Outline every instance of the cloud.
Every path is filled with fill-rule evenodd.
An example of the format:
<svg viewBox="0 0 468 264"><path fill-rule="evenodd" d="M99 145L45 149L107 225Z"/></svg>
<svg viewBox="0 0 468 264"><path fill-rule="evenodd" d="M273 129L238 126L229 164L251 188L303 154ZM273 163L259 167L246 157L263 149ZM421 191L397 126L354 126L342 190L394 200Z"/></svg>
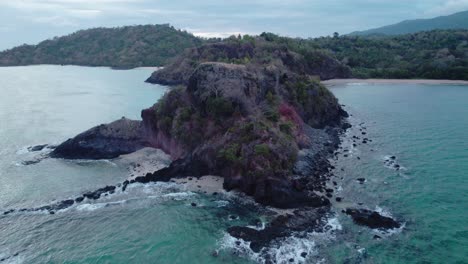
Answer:
<svg viewBox="0 0 468 264"><path fill-rule="evenodd" d="M392 24L407 19L438 16L468 9L468 0L323 0L239 0L231 1L209 0L175 0L171 1L155 0L0 0L0 49L11 47L15 43L36 43L41 40L55 36L67 34L77 30L95 27L109 27L140 24L158 24L169 23L178 28L185 29L199 36L208 37L224 37L240 34L256 34L266 31L294 37L312 37L329 35L336 31L341 34Z"/></svg>
<svg viewBox="0 0 468 264"><path fill-rule="evenodd" d="M448 0L450 1L445 1L442 3L433 8L432 8L425 13L430 16L439 15L449 15L454 13L468 10L468 0Z"/></svg>

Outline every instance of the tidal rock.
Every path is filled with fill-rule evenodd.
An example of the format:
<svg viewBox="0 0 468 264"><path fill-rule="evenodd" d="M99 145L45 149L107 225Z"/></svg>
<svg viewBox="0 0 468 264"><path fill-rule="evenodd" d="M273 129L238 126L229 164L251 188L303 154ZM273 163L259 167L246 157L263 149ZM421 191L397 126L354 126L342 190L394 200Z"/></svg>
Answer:
<svg viewBox="0 0 468 264"><path fill-rule="evenodd" d="M29 151L33 152L40 151L47 147L48 145L46 144L42 144L44 145L39 145L33 146L28 148Z"/></svg>
<svg viewBox="0 0 468 264"><path fill-rule="evenodd" d="M92 192L88 192L84 194L83 193L83 197L94 200L96 200L100 198L102 194L108 193L112 193L115 192L116 187L114 186L106 186L106 187L98 189L98 190Z"/></svg>
<svg viewBox="0 0 468 264"><path fill-rule="evenodd" d="M51 153L51 157L71 159L107 159L119 157L119 155L131 153L150 145L145 138L144 131L141 121L136 121L123 118L109 124L97 126L80 134L73 138L66 141L55 148Z"/></svg>
<svg viewBox="0 0 468 264"><path fill-rule="evenodd" d="M276 218L270 223L266 225L265 229L259 230L247 227L236 226L228 228L228 233L232 236L239 239L250 242L250 248L255 252L260 252L262 248L266 247L275 239L289 236L292 232L311 231L318 227L322 224L322 218L327 211L323 209L307 209L293 211L294 214L281 215Z"/></svg>
<svg viewBox="0 0 468 264"><path fill-rule="evenodd" d="M345 213L351 216L354 222L360 225L367 226L373 229L391 229L398 228L402 225L396 221L392 218L380 215L378 212L372 211L365 209L346 209Z"/></svg>
<svg viewBox="0 0 468 264"><path fill-rule="evenodd" d="M366 180L365 178L357 178L357 180L360 184L364 184Z"/></svg>

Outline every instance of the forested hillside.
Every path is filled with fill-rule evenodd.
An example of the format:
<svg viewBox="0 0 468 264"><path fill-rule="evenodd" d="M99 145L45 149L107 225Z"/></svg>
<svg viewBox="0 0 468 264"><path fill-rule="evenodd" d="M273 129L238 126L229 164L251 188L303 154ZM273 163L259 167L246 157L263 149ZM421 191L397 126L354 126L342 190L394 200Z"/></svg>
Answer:
<svg viewBox="0 0 468 264"><path fill-rule="evenodd" d="M414 33L424 31L438 30L455 29L468 29L468 10L463 12L459 12L451 15L445 16L440 16L435 18L427 19L406 20L399 23L378 28L368 30L364 31L359 31L351 33L350 35L359 35L363 36L376 35L397 35Z"/></svg>
<svg viewBox="0 0 468 264"><path fill-rule="evenodd" d="M300 53L309 50L324 50L352 69L352 76L358 78L414 78L437 79L455 79L468 80L468 30L437 30L397 36L364 37L356 36L339 36L310 39L295 39L282 37L269 33L263 33L262 36L271 41L283 43L291 49Z"/></svg>
<svg viewBox="0 0 468 264"><path fill-rule="evenodd" d="M130 26L115 28L97 28L79 31L64 37L59 37L41 42L37 45L23 45L0 53L0 66L41 64L67 64L93 66L106 66L126 68L145 66L162 66L171 58L179 54L186 48L200 45L203 41L189 33L174 28L168 25L147 25L143 26Z"/></svg>

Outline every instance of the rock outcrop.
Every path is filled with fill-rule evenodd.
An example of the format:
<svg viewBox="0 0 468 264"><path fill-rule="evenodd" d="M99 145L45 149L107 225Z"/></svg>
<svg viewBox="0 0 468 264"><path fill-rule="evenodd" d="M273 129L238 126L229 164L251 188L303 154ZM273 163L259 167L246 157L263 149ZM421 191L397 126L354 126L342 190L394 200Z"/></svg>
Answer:
<svg viewBox="0 0 468 264"><path fill-rule="evenodd" d="M360 225L366 226L375 229L391 229L398 228L402 225L390 217L383 216L377 212L364 209L346 209L345 213L351 216L354 222Z"/></svg>
<svg viewBox="0 0 468 264"><path fill-rule="evenodd" d="M328 141L335 142L328 147L334 148L337 144L342 118L347 116L331 93L312 78L305 75L297 74L288 67L277 61L264 67L255 64L239 65L215 62L201 63L191 75L186 88L176 88L170 92L154 106L142 112L143 123L152 144L161 148L172 155L174 159L183 158L185 165L193 160L211 174L222 175L225 179L224 187L228 190L237 189L255 198L258 202L284 208L294 208L302 206L318 207L328 204L328 200L315 194L314 189L323 178L312 176L315 169L317 175L327 172L329 150L324 147ZM310 174L294 175L293 168L297 160L299 148L305 149L315 144L315 149L305 162L313 162ZM327 132L323 132L326 137L316 138L312 127L319 130L329 126Z"/></svg>
<svg viewBox="0 0 468 264"><path fill-rule="evenodd" d="M118 157L119 155L131 153L145 147L150 146L149 142L145 138L144 130L141 122L123 118L108 124L99 125L84 132L71 139L69 139L55 148L50 155L55 158L78 159L108 159Z"/></svg>
<svg viewBox="0 0 468 264"><path fill-rule="evenodd" d="M317 228L323 227L324 223L324 216L327 212L327 208L309 208L306 210L295 210L292 214L280 215L271 222L263 229L259 230L248 227L234 226L227 229L228 233L235 238L241 239L250 243L250 248L256 253L260 252L262 248L267 247L274 240L290 236L291 232L317 231Z"/></svg>
<svg viewBox="0 0 468 264"><path fill-rule="evenodd" d="M206 45L198 49L189 50L162 71L156 73L160 84L183 84L171 90L153 106L142 111L142 122L123 120L94 128L62 144L51 154L56 157L73 158L111 158L134 151L145 146L160 148L170 155L174 161L168 168L136 178L136 182L166 181L172 177L188 176L217 175L224 177L224 188L228 190L236 189L253 197L257 202L282 208L317 207L328 205L329 200L316 193L323 189L329 167L328 158L339 142L338 136L342 128L343 120L347 115L331 92L319 83L315 75L327 78L336 74L346 74L346 69L341 67L339 63L321 53L309 55L308 59L282 46L259 37L250 41L229 41Z"/></svg>
<svg viewBox="0 0 468 264"><path fill-rule="evenodd" d="M265 65L275 61L279 62L293 72L307 75L316 76L323 80L338 78L347 78L351 77L351 70L336 59L325 53L317 50L309 51L305 54L301 54L291 51L284 45L269 41L262 37L252 37L248 40L226 39L221 42L208 44L198 47L194 47L186 50L182 55L175 58L172 63L168 64L164 69L156 71L147 79L147 82L165 85L187 85L190 77L195 70L201 63L208 62L221 62L246 65L247 64L254 64Z"/></svg>

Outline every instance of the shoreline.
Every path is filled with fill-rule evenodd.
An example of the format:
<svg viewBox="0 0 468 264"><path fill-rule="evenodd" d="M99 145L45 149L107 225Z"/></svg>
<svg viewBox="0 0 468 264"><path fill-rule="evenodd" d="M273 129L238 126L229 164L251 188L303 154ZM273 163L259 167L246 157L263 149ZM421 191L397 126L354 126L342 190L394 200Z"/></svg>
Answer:
<svg viewBox="0 0 468 264"><path fill-rule="evenodd" d="M327 86L333 86L349 84L417 84L438 85L442 84L453 85L468 85L468 81L462 80L447 80L425 79L330 79L332 80L321 81L321 83Z"/></svg>

